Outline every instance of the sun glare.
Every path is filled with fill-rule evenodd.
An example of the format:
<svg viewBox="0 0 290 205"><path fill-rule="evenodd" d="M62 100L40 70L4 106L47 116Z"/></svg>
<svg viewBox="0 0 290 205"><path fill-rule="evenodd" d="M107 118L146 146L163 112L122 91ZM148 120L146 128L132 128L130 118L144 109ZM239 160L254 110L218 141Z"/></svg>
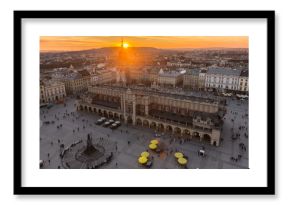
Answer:
<svg viewBox="0 0 290 205"><path fill-rule="evenodd" d="M123 46L123 48L128 48L129 46L129 44L128 43L124 43Z"/></svg>

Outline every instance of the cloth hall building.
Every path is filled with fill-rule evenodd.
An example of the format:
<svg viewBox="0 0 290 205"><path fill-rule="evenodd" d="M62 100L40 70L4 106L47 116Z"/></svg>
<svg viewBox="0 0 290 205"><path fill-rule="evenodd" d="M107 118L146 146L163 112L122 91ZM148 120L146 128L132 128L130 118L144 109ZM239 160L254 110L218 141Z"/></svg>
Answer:
<svg viewBox="0 0 290 205"><path fill-rule="evenodd" d="M80 99L77 102L77 110L92 112L105 117L117 120L120 120L126 123L138 126L148 127L162 133L166 133L173 137L183 138L187 139L198 138L200 141L205 140L211 144L219 147L223 122L223 118L225 111L225 105L223 101L219 101L197 97L166 93L143 89L122 87L112 86L100 85L98 86L89 86L87 94L82 95Z"/></svg>

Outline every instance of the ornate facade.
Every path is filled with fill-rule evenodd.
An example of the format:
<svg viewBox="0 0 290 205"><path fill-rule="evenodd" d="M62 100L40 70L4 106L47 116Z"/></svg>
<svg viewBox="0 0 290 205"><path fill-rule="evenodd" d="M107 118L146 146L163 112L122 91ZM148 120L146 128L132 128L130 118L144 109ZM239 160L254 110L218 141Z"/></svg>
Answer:
<svg viewBox="0 0 290 205"><path fill-rule="evenodd" d="M64 100L64 99L66 96L65 84L60 82L53 82L48 81L44 82L41 82L40 85L40 103L49 103L56 102Z"/></svg>
<svg viewBox="0 0 290 205"><path fill-rule="evenodd" d="M88 86L89 85L91 80L89 72L85 70L81 70L83 71L78 71L70 74L70 75L65 76L63 80L65 84L65 89L66 87L67 94L71 94L73 95L80 94L87 90Z"/></svg>
<svg viewBox="0 0 290 205"><path fill-rule="evenodd" d="M147 90L135 88L129 89L125 87L107 86L91 86L88 88L89 94L83 96L77 103L77 109L92 112L110 118L121 120L127 123L151 128L162 133L168 133L173 136L192 139L192 138L196 137L202 140L207 140L213 145L218 146L220 142L224 105L220 102L212 100L201 98L158 92L153 91L149 89Z"/></svg>

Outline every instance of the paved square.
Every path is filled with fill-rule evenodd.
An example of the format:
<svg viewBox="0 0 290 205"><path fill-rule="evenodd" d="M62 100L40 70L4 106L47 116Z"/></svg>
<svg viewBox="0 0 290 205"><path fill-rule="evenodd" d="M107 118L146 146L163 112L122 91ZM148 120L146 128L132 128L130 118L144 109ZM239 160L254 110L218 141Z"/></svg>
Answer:
<svg viewBox="0 0 290 205"><path fill-rule="evenodd" d="M108 163L100 167L106 169L131 169L146 168L137 162L141 152L148 150L152 159L153 164L151 168L156 169L176 169L183 168L177 162L174 156L175 151L181 152L188 157L187 168L194 169L248 169L248 149L241 149L240 144L242 143L248 148L248 101L234 100L230 98L227 99L227 112L224 119L224 123L222 131L222 141L219 147L211 146L208 142L204 141L200 142L199 139L193 139L189 141L171 140L170 136L158 132L160 140L166 147L165 152L158 154L150 150L148 146L151 140L156 138L154 130L137 126L127 126L123 124L115 130L94 124L101 117L94 113L76 111L75 103L75 99L69 98L66 102L66 107L62 104L57 104L49 109L45 108L41 108L40 122L40 160L43 160L44 164L42 168L51 169L63 168L60 155L62 151L60 144L62 144L66 147L77 141L82 140L82 145L85 146L87 135L91 134L93 141L103 138L112 143L118 145L114 153L112 160ZM203 146L206 154L206 157L198 156L198 152ZM236 161L231 158L238 158L238 154L242 157ZM46 121L50 121L50 124L45 124Z"/></svg>

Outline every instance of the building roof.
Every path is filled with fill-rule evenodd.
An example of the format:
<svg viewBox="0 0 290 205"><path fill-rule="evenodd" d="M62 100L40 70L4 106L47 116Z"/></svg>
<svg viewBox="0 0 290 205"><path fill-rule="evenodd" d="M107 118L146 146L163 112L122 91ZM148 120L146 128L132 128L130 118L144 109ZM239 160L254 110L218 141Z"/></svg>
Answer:
<svg viewBox="0 0 290 205"><path fill-rule="evenodd" d="M64 76L64 79L69 80L73 80L81 78L81 76L79 73L75 72L72 72L74 73L70 73L69 75Z"/></svg>
<svg viewBox="0 0 290 205"><path fill-rule="evenodd" d="M217 127L221 127L222 123L223 123L222 116L223 113L221 112L213 113L209 113L205 112L195 111L193 114L193 118L195 119L199 118L204 121L210 120L216 128Z"/></svg>
<svg viewBox="0 0 290 205"><path fill-rule="evenodd" d="M185 74L188 75L199 75L200 71L199 69L187 69Z"/></svg>
<svg viewBox="0 0 290 205"><path fill-rule="evenodd" d="M64 83L57 81L51 80L48 80L44 81L40 81L40 85L47 86L45 87L55 86L59 86L63 85L64 87Z"/></svg>
<svg viewBox="0 0 290 205"><path fill-rule="evenodd" d="M152 74L158 74L160 70L157 68L150 68L146 70L149 72L147 73Z"/></svg>
<svg viewBox="0 0 290 205"><path fill-rule="evenodd" d="M175 71L168 71L170 72L159 73L159 76L164 77L177 77L181 75L183 75L179 72Z"/></svg>
<svg viewBox="0 0 290 205"><path fill-rule="evenodd" d="M81 70L77 72L83 77L85 77L90 76L90 75L89 71L85 70Z"/></svg>
<svg viewBox="0 0 290 205"><path fill-rule="evenodd" d="M52 78L54 79L63 80L73 80L78 79L82 77L80 73L74 70L64 69L60 69L58 70L52 74Z"/></svg>
<svg viewBox="0 0 290 205"><path fill-rule="evenodd" d="M132 87L130 88L132 92L143 93L143 95L158 96L171 97L177 99L183 100L196 101L214 104L222 103L220 102L216 100L207 98L201 97L192 96L179 94L171 93L160 91L155 90L150 88L147 89L143 87L141 88L136 87ZM98 85L94 86L91 87L94 87L107 88L122 91L127 91L127 89L129 88L120 86L102 85Z"/></svg>
<svg viewBox="0 0 290 205"><path fill-rule="evenodd" d="M241 72L241 70L237 69L224 68L214 67L210 67L212 68L208 68L207 74L221 75L236 76L240 76Z"/></svg>

